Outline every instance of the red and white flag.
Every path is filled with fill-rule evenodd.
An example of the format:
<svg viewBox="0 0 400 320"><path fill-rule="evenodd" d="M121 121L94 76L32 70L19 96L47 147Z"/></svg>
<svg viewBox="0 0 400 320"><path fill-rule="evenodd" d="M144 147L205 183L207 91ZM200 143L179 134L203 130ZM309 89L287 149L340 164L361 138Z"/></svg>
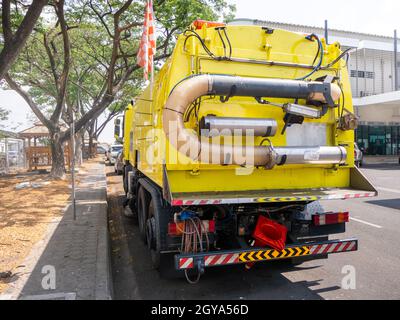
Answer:
<svg viewBox="0 0 400 320"><path fill-rule="evenodd" d="M143 32L137 57L137 64L142 67L144 67L144 77L147 81L148 77L148 73L152 73L153 64L153 60L156 50L156 40L154 19L154 15L152 1L150 0L146 4L144 20Z"/></svg>

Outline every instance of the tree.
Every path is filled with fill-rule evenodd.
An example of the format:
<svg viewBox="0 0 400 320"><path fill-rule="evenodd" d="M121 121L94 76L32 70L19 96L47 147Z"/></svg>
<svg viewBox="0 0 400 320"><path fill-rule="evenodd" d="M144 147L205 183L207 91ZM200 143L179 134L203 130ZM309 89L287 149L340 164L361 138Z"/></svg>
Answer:
<svg viewBox="0 0 400 320"><path fill-rule="evenodd" d="M5 75L5 79L10 88L14 90L23 97L39 120L49 129L52 158L52 163L51 176L58 178L62 178L65 172L64 159L64 154L62 145L60 119L64 107L70 67L70 44L68 32L70 28L67 25L64 14L64 0L58 0L54 5L54 9L57 19L55 26L47 31L44 27L39 31L25 51L22 58L18 59L18 63L13 72ZM41 77L33 76L28 71L33 69L34 67L41 72ZM51 116L47 116L43 109L43 104L48 106L46 112ZM31 86L30 91L25 91L23 86ZM49 78L52 79L52 86L49 85ZM45 77L48 81L41 81ZM42 36L41 41L38 35Z"/></svg>
<svg viewBox="0 0 400 320"><path fill-rule="evenodd" d="M64 7L64 1L59 0L53 4L55 16L51 23L43 23L38 28L9 74L5 78L9 86L16 91L24 98L38 118L49 130L51 138L52 158L52 168L51 172L54 177L63 177L65 170L62 144L71 138L71 129L61 131L61 120L70 125L73 113L76 118L75 132L82 135L83 130L89 130L92 138L98 135L104 126L96 126L96 120L108 107L110 111L115 104L126 105L143 86L142 71L136 63L136 59L143 23L144 1L122 0L109 1L77 0ZM222 0L157 0L154 5L158 29L161 33L158 40L158 49L155 61L162 61L171 54L175 33L182 31L196 18L207 19L217 19L220 13L225 14L226 3Z"/></svg>
<svg viewBox="0 0 400 320"><path fill-rule="evenodd" d="M9 116L10 111L2 108L0 108L0 121L3 121L8 119L8 114Z"/></svg>
<svg viewBox="0 0 400 320"><path fill-rule="evenodd" d="M2 49L0 55L0 80L4 78L4 77L24 46L35 25L41 14L43 7L47 4L48 0L33 0L29 6L22 1L15 1L15 11L13 15L11 12L11 0L2 0L2 12L1 16L2 20L2 32L3 36ZM22 9L18 7L22 5ZM25 15L22 14L26 11Z"/></svg>
<svg viewBox="0 0 400 320"><path fill-rule="evenodd" d="M76 123L75 131L79 130L97 117L112 104L119 95L126 84L131 81L135 81L141 84L142 76L141 72L137 72L140 68L136 63L136 56L143 23L144 1L139 2L127 1L102 1L82 0L78 5L82 8L89 8L78 16L84 22L95 24L97 30L102 29L106 31L106 37L101 39L99 43L112 46L112 51L99 49L98 44L100 40L86 37L87 43L90 50L83 53L97 61L103 71L104 86L98 91L91 107ZM175 34L184 30L197 18L209 20L217 20L220 14L226 19L232 18L235 7L227 5L226 1L222 0L159 0L154 2L154 8L158 29L162 34L157 40L158 44L155 62L165 60L171 53ZM69 139L70 131L66 131L65 137ZM75 15L80 10L73 10Z"/></svg>

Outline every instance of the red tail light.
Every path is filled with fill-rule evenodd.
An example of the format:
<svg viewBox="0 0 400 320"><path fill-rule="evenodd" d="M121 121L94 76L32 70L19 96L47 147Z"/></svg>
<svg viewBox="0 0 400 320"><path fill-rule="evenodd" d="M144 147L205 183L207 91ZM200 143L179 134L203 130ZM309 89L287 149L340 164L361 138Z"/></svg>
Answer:
<svg viewBox="0 0 400 320"><path fill-rule="evenodd" d="M314 225L323 225L336 224L345 222L349 222L349 212L341 212L339 213L329 213L318 215L313 215L313 221Z"/></svg>
<svg viewBox="0 0 400 320"><path fill-rule="evenodd" d="M179 236L183 234L184 228L184 222L180 222L174 223L176 222L170 222L168 225L168 235L171 236ZM204 232L213 233L215 232L215 221L213 220L202 220L203 230Z"/></svg>
<svg viewBox="0 0 400 320"><path fill-rule="evenodd" d="M225 23L216 22L203 20L198 19L193 22L193 26L194 25L196 29L200 29L204 26L202 25L206 25L206 27L222 27L226 25Z"/></svg>

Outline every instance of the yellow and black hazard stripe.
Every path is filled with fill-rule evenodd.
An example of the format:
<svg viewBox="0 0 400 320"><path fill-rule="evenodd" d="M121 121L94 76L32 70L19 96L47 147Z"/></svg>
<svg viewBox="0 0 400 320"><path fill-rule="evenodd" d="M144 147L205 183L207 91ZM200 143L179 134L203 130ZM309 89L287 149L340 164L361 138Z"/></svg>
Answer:
<svg viewBox="0 0 400 320"><path fill-rule="evenodd" d="M263 203L266 202L287 202L306 201L316 201L320 199L322 197L314 196L307 196L305 197L275 197L261 198L257 198L257 202Z"/></svg>
<svg viewBox="0 0 400 320"><path fill-rule="evenodd" d="M288 258L292 257L296 257L310 255L310 248L307 246L300 247L296 247L283 249L282 251L274 250L275 249L265 250L253 251L241 253L239 256L239 261L244 262L252 262L268 260Z"/></svg>

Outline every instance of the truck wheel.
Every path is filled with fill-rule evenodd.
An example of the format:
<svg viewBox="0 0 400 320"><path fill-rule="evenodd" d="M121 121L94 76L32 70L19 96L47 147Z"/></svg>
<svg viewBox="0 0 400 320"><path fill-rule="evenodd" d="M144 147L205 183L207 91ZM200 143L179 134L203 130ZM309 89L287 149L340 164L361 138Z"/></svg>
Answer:
<svg viewBox="0 0 400 320"><path fill-rule="evenodd" d="M157 227L158 223L157 223L156 219L159 220L159 217L155 217L159 214L155 212L154 206L154 202L155 201L151 200L149 206L148 213L148 217L146 225L146 239L147 245L151 253L151 257L152 263L154 268L158 269L160 262L160 243L159 245L160 231Z"/></svg>
<svg viewBox="0 0 400 320"><path fill-rule="evenodd" d="M132 172L132 167L129 163L128 165L125 165L122 172L123 176L123 185L125 193L126 195L128 192L128 174L131 170Z"/></svg>
<svg viewBox="0 0 400 320"><path fill-rule="evenodd" d="M169 273L170 269L174 270L173 257L174 256L161 254L161 252L166 246L166 239L170 212L167 208L163 208L156 199L151 199L149 206L148 213L148 218L146 226L147 244L150 250L153 267L159 270L161 275L167 273Z"/></svg>
<svg viewBox="0 0 400 320"><path fill-rule="evenodd" d="M150 199L149 195L142 186L140 188L139 186L137 205L138 223L140 236L143 242L146 243L146 223L148 215L148 211Z"/></svg>

